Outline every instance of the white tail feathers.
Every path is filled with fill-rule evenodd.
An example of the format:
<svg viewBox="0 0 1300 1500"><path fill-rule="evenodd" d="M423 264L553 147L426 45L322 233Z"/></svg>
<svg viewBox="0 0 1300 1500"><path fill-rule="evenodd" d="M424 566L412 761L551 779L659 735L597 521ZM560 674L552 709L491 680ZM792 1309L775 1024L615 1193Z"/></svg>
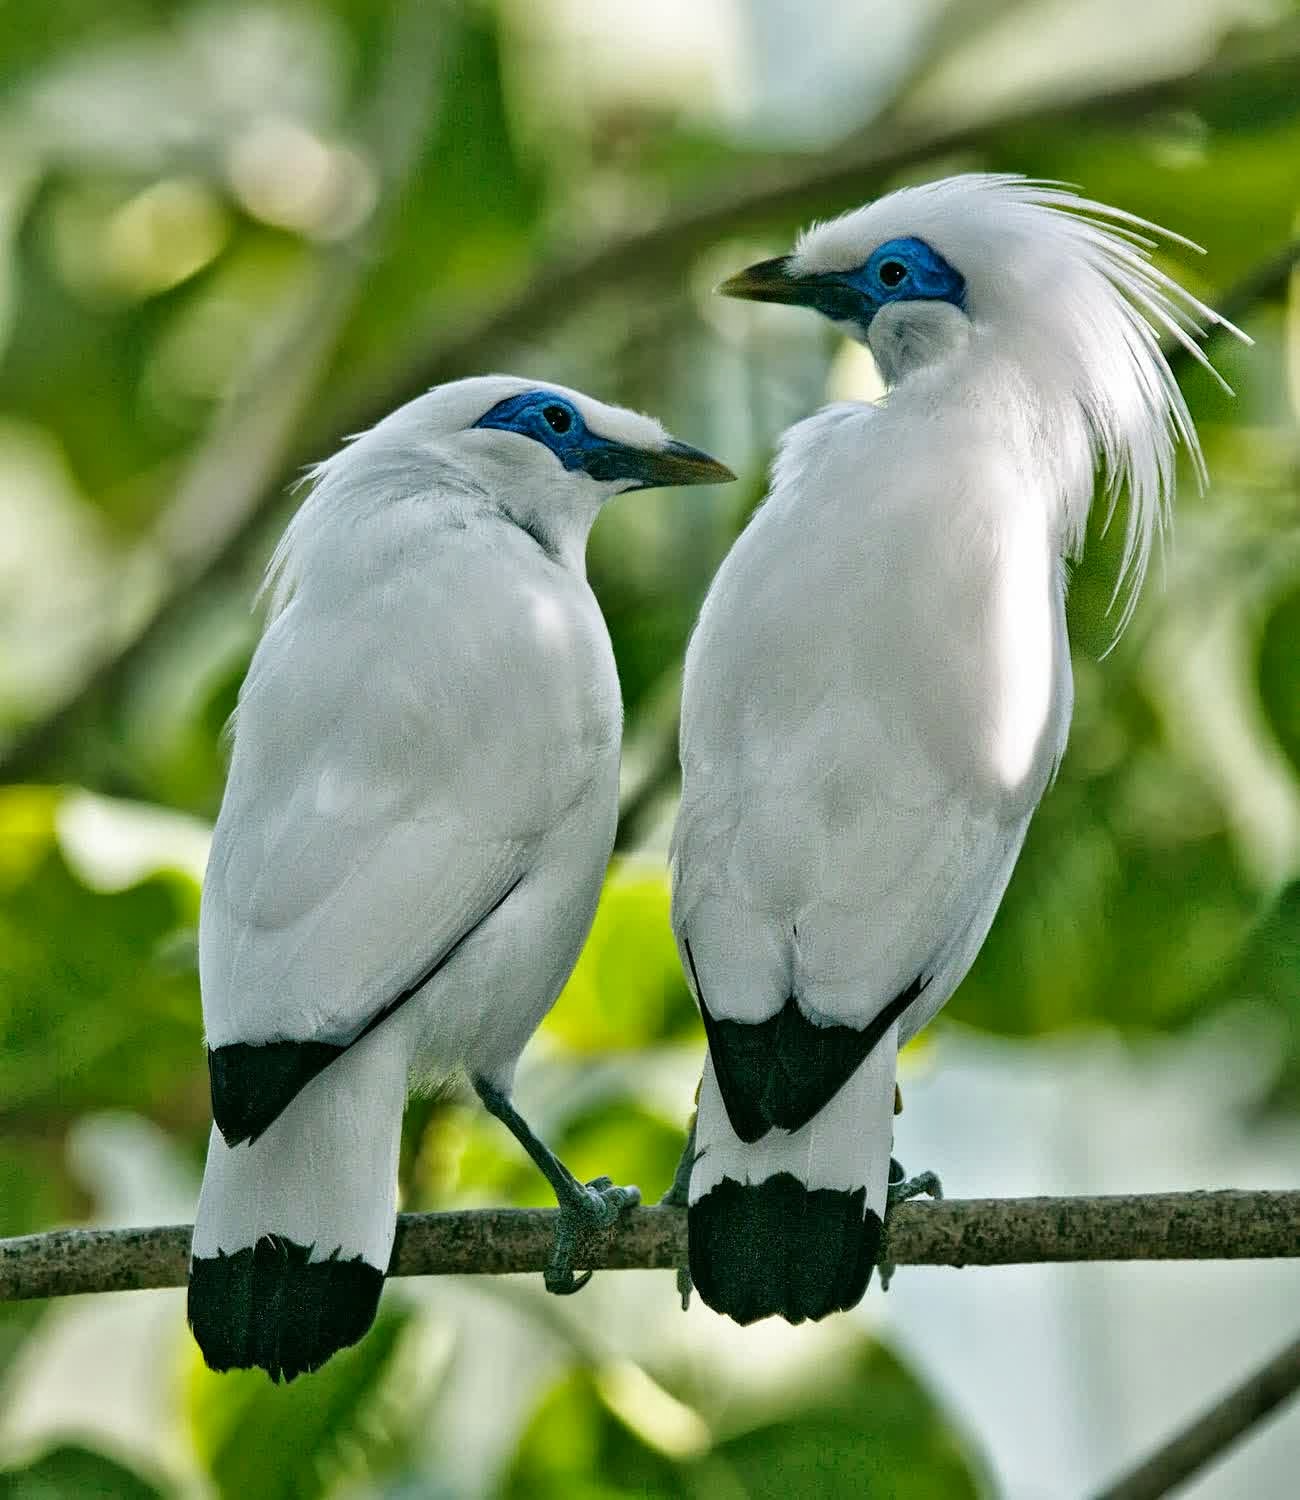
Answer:
<svg viewBox="0 0 1300 1500"><path fill-rule="evenodd" d="M190 1279L190 1322L207 1361L214 1369L261 1366L276 1380L316 1368L336 1350L361 1338L373 1320L394 1240L400 1128L407 1083L405 1046L398 1028L378 1028L313 1078L254 1143L230 1147L214 1126L196 1220Z"/></svg>
<svg viewBox="0 0 1300 1500"><path fill-rule="evenodd" d="M695 1285L708 1305L744 1324L776 1313L795 1323L854 1305L863 1295L875 1260L887 1196L898 1036L897 1023L889 1029L849 1080L808 1124L793 1132L774 1129L752 1144L742 1142L731 1127L710 1062L706 1063L696 1128L696 1157L690 1184L690 1268Z"/></svg>

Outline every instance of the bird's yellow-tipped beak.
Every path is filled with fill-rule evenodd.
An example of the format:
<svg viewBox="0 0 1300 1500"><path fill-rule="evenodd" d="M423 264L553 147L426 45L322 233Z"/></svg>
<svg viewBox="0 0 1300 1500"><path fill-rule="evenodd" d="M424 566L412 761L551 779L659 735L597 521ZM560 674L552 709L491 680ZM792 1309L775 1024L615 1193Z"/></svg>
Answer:
<svg viewBox="0 0 1300 1500"><path fill-rule="evenodd" d="M677 486L733 482L737 477L731 469L705 452L672 439L660 452L645 455L645 467L650 484L657 486Z"/></svg>
<svg viewBox="0 0 1300 1500"><path fill-rule="evenodd" d="M804 279L792 271L789 256L783 256L754 264L729 278L717 288L719 294L735 298L780 303L800 304L806 300L807 290Z"/></svg>

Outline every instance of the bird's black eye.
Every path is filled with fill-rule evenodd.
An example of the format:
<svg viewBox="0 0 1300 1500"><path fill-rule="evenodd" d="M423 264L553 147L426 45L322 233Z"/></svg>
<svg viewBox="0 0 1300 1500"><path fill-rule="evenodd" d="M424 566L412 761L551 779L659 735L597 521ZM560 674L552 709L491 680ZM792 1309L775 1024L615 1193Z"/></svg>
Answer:
<svg viewBox="0 0 1300 1500"><path fill-rule="evenodd" d="M543 410L542 414L549 427L558 434L568 433L572 425L572 415L565 407L558 405L547 405Z"/></svg>
<svg viewBox="0 0 1300 1500"><path fill-rule="evenodd" d="M908 268L904 263L898 260L891 259L882 262L878 270L879 279L884 286L891 289L899 286L908 274Z"/></svg>

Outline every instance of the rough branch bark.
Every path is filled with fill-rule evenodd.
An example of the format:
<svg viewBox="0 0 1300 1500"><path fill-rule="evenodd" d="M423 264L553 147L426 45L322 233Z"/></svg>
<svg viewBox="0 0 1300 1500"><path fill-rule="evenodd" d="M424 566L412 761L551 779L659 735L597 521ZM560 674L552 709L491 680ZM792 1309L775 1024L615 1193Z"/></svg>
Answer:
<svg viewBox="0 0 1300 1500"><path fill-rule="evenodd" d="M1300 1258L1300 1191L1225 1191L1102 1197L951 1200L902 1204L889 1218L882 1255L898 1265L962 1266L1123 1260ZM68 1230L0 1241L0 1301L181 1285L185 1280L191 1225L148 1228ZM551 1210L493 1210L400 1216L391 1275L540 1272L549 1253L555 1213ZM587 1264L601 1268L672 1269L685 1260L685 1213L680 1209L655 1206L636 1209L619 1227L589 1244Z"/></svg>

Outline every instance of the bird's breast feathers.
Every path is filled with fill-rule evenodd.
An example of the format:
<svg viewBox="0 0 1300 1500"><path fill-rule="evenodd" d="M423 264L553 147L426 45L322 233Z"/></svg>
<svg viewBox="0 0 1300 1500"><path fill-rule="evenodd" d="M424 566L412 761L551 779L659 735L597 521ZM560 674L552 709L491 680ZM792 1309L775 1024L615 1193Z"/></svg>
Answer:
<svg viewBox="0 0 1300 1500"><path fill-rule="evenodd" d="M1058 756L1070 704L1060 568L1049 536L1047 506L1012 459L987 443L965 448L937 429L905 460L882 412L840 407L795 429L777 466L772 495L719 570L687 658L683 747L689 758L736 757L765 780L817 786L820 802L832 823L864 792L913 803L946 788L1012 817L1035 806Z"/></svg>

